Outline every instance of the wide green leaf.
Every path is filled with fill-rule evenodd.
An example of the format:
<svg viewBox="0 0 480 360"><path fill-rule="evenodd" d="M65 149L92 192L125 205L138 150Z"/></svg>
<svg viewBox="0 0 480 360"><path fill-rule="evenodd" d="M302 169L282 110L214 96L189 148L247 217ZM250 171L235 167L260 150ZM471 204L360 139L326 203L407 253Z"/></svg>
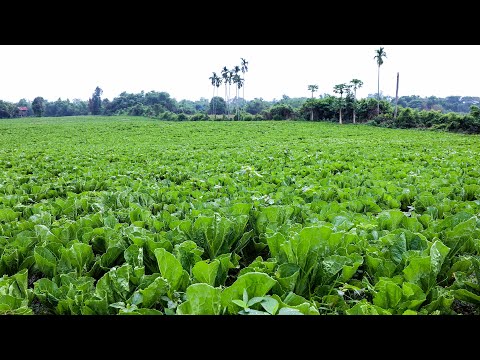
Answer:
<svg viewBox="0 0 480 360"><path fill-rule="evenodd" d="M190 314L193 315L218 315L221 313L222 307L221 295L222 293L220 288L216 288L204 283L197 283L189 286L186 291L186 296L187 300L178 306L177 310L177 314L184 315Z"/></svg>
<svg viewBox="0 0 480 360"><path fill-rule="evenodd" d="M270 289L276 284L276 281L269 276L263 273L251 272L238 277L236 281L230 286L224 289L222 293L222 306L227 308L229 314L237 313L240 309L240 307L231 301L235 299L242 299L244 289L246 289L249 298L265 296Z"/></svg>
<svg viewBox="0 0 480 360"><path fill-rule="evenodd" d="M212 261L206 260L197 262L192 269L192 273L196 280L201 283L205 283L215 287L215 283L220 264L220 260L215 259Z"/></svg>
<svg viewBox="0 0 480 360"><path fill-rule="evenodd" d="M163 248L157 248L154 252L157 260L160 273L168 282L170 286L169 294L172 295L174 291L184 291L186 288L189 281L189 277L188 273L184 270L179 260L172 254L167 251Z"/></svg>
<svg viewBox="0 0 480 360"><path fill-rule="evenodd" d="M398 285L391 281L382 280L377 283L375 287L378 291L373 299L373 304L380 307L384 309L395 309L401 300L402 296L402 289Z"/></svg>

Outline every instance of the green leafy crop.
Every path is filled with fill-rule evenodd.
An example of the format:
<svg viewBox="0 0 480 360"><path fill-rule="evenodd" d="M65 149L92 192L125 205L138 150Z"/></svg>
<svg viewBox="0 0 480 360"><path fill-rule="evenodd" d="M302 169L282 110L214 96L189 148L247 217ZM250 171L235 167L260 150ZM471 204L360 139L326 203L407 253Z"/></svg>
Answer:
<svg viewBox="0 0 480 360"><path fill-rule="evenodd" d="M368 126L296 121L230 122L167 122L137 117L93 117L7 119L0 122L0 314L109 315L347 315L480 314L480 142L478 136L414 130L395 130Z"/></svg>

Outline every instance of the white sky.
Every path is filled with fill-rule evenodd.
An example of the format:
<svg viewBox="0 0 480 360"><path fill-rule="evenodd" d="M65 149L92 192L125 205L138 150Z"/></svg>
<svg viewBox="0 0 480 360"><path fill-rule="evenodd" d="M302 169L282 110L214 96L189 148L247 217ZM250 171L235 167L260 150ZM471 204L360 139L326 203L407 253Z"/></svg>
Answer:
<svg viewBox="0 0 480 360"><path fill-rule="evenodd" d="M317 84L319 89L314 96L326 93L333 94L334 85L348 82L354 78L361 79L365 85L357 91L358 99L377 92L377 65L374 58L376 49L383 46L387 55L380 69L380 91L385 95L395 96L396 76L400 72L399 96L410 95L446 97L451 95L468 96L480 96L479 86L480 82L480 45L0 45L0 100L18 102L22 97L32 101L38 95L49 101L75 99L88 100L97 85L103 90L102 98L112 99L124 91L131 93L154 91L165 91L178 101L185 99L197 101L202 97L210 99L214 91L209 78L214 71L221 77L221 69L225 66L230 69L241 64L241 56L248 61L248 71L245 75L245 99L250 100L256 97L266 100L279 99L285 94L290 97L309 97L308 84ZM219 89L219 96L224 96L224 84ZM232 85L231 98L236 93Z"/></svg>

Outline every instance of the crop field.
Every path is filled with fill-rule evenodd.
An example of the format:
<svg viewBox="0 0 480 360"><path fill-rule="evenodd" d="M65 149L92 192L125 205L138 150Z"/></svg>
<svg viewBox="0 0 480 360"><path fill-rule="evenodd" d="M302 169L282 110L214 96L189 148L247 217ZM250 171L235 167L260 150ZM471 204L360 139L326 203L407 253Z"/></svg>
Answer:
<svg viewBox="0 0 480 360"><path fill-rule="evenodd" d="M302 315L423 314L468 315L480 314L480 140L479 136L415 130L397 130L366 126L303 121L219 122L167 122L135 117L63 117L0 120L0 314L89 314Z"/></svg>

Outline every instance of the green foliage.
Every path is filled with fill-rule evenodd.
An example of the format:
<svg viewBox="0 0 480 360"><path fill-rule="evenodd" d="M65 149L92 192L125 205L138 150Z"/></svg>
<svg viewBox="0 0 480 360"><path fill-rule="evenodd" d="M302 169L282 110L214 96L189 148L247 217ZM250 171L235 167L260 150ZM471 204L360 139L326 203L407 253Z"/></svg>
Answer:
<svg viewBox="0 0 480 360"><path fill-rule="evenodd" d="M480 169L475 161L479 148L477 136L386 128L395 124L387 112L377 118L383 128L300 121L226 122L163 122L141 117L86 117L5 119L0 124L2 143L0 154L0 312L7 314L34 313L94 315L134 314L234 314L291 315L310 314L452 314L478 313L479 296L480 222ZM469 122L456 121L460 131L465 124L474 125L480 110L472 106ZM438 124L444 115L422 113L420 117ZM330 97L309 100L320 109L330 103ZM412 109L396 119L401 121L419 114ZM344 107L346 121L350 120L348 106ZM458 115L448 115L452 123Z"/></svg>
<svg viewBox="0 0 480 360"><path fill-rule="evenodd" d="M11 315L15 314L24 315L33 314L32 310L29 306L33 298L33 290L28 288L28 273L27 269L23 269L14 275L10 276L3 275L0 279L0 315L10 314Z"/></svg>
<svg viewBox="0 0 480 360"><path fill-rule="evenodd" d="M190 118L191 121L201 121L210 120L209 116L205 113L197 113L193 115Z"/></svg>
<svg viewBox="0 0 480 360"><path fill-rule="evenodd" d="M275 285L276 281L269 276L263 273L251 272L246 274L239 276L235 282L229 287L223 290L221 297L222 306L226 308L228 314L233 314L238 312L241 308L235 300L244 299L244 292L250 298L261 297L265 296L270 289Z"/></svg>
<svg viewBox="0 0 480 360"><path fill-rule="evenodd" d="M15 104L8 102L0 100L0 118L10 118L15 117L18 113L17 105L16 107Z"/></svg>
<svg viewBox="0 0 480 360"><path fill-rule="evenodd" d="M413 110L410 108L400 108L398 114L398 115L394 122L395 127L402 128L412 128L416 127L417 123L416 124L417 117Z"/></svg>
<svg viewBox="0 0 480 360"><path fill-rule="evenodd" d="M319 99L308 99L302 106L299 110L300 117L305 120L311 120L311 112L313 109L313 120L316 121L320 120L327 121L335 119L337 110L336 107L335 97L329 96Z"/></svg>
<svg viewBox="0 0 480 360"><path fill-rule="evenodd" d="M101 96L103 92L103 90L97 86L91 98L89 98L88 103L89 110L92 115L97 115L101 114L102 108L101 110L102 103Z"/></svg>
<svg viewBox="0 0 480 360"><path fill-rule="evenodd" d="M45 100L42 98L44 97L37 97L33 100L32 105L32 110L34 114L37 117L42 117L45 111Z"/></svg>
<svg viewBox="0 0 480 360"><path fill-rule="evenodd" d="M265 101L261 98L256 98L251 101L248 102L246 106L245 111L253 115L256 115L267 109L268 105L266 101Z"/></svg>
<svg viewBox="0 0 480 360"><path fill-rule="evenodd" d="M186 301L180 304L177 309L177 314L184 315L219 315L222 309L221 296L221 289L213 287L207 284L200 283L198 284L193 284L188 287L186 291Z"/></svg>
<svg viewBox="0 0 480 360"><path fill-rule="evenodd" d="M217 115L226 114L226 104L225 100L221 97L216 96L214 97L213 97L209 105L208 113L211 114L215 114Z"/></svg>
<svg viewBox="0 0 480 360"><path fill-rule="evenodd" d="M284 120L291 119L294 113L294 112L293 108L289 105L283 104L280 103L273 106L266 112L264 116L268 120Z"/></svg>

